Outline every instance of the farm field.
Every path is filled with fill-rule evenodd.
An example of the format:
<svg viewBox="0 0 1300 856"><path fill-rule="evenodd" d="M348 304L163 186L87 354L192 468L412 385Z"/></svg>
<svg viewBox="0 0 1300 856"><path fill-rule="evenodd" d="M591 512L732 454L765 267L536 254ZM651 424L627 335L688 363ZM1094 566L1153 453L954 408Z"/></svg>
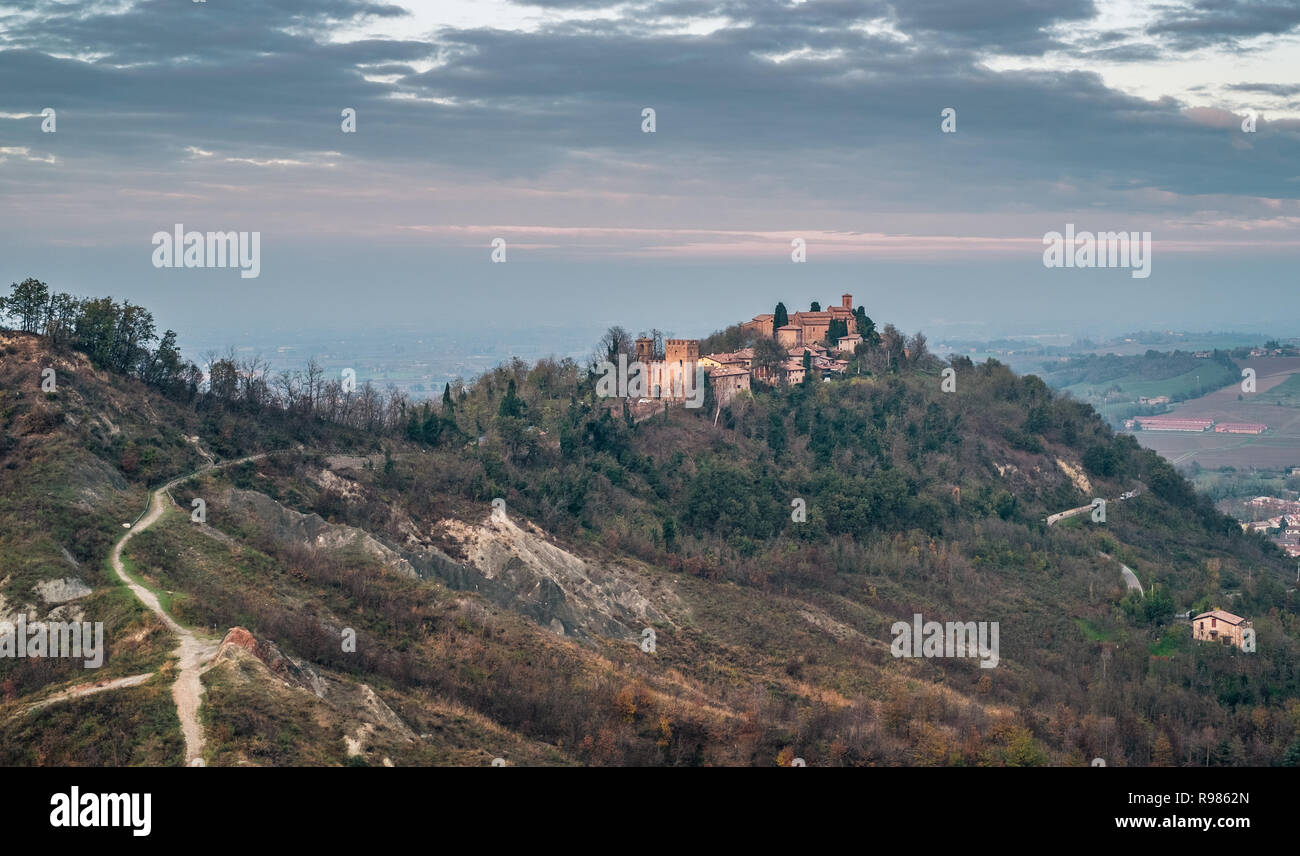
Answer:
<svg viewBox="0 0 1300 856"><path fill-rule="evenodd" d="M1135 435L1141 445L1154 450L1175 464L1195 461L1205 468L1233 467L1244 469L1300 466L1300 357L1270 357L1237 361L1244 368L1253 368L1256 373L1256 391L1252 394L1242 393L1240 382L1235 382L1205 395L1174 406L1168 415L1183 418L1209 418L1217 422L1257 422L1266 424L1270 429L1263 435L1232 435L1209 432L1203 434L1141 431Z"/></svg>
<svg viewBox="0 0 1300 856"><path fill-rule="evenodd" d="M1091 401L1109 397L1133 403L1143 396L1153 397L1162 395L1172 397L1194 395L1199 390L1203 392L1205 388L1220 385L1226 371L1223 367L1207 360L1203 365L1194 370L1168 378L1153 380L1144 380L1127 376L1113 380L1095 383L1081 383L1065 387L1063 389L1081 400ZM1109 396L1110 390L1117 385L1121 387L1123 395Z"/></svg>

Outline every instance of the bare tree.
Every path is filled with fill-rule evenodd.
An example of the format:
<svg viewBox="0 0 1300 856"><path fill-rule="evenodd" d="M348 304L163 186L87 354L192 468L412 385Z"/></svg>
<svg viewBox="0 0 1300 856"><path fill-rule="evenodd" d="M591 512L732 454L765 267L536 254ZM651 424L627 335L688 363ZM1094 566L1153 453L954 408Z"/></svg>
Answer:
<svg viewBox="0 0 1300 856"><path fill-rule="evenodd" d="M906 344L907 358L909 362L914 365L919 365L927 361L929 355L926 338L922 332L919 331L908 339Z"/></svg>
<svg viewBox="0 0 1300 856"><path fill-rule="evenodd" d="M887 358L886 365L889 370L898 370L902 368L905 362L905 353L906 343L905 336L891 323L887 323L881 333L881 350Z"/></svg>
<svg viewBox="0 0 1300 856"><path fill-rule="evenodd" d="M597 343L597 360L602 359L616 364L619 354L633 354L634 341L631 335L621 326L611 326Z"/></svg>
<svg viewBox="0 0 1300 856"><path fill-rule="evenodd" d="M268 362L258 354L239 362L238 371L241 388L241 396L246 403L256 409L261 409L270 403L270 389L267 379L270 367Z"/></svg>

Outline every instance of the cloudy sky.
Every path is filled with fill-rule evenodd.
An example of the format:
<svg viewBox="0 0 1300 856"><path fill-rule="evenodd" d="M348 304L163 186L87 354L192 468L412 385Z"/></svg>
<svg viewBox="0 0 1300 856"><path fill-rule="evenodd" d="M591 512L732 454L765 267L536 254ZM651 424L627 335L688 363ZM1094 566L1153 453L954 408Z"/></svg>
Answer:
<svg viewBox="0 0 1300 856"><path fill-rule="evenodd" d="M1300 334L1297 266L1300 259L1300 4L1292 0L905 0L663 0L659 2L439 0L385 3L356 0L33 0L0 11L0 279L37 276L66 291L132 297L177 329L407 322L436 328L608 322L696 335L786 302L794 307L851 291L876 319L946 332L1118 332L1140 328L1253 329ZM178 222L188 229L261 231L261 276L243 280L232 270L155 270L150 236ZM1152 232L1152 276L1133 280L1127 271L1045 269L1042 235L1071 223L1085 230ZM507 264L490 262L493 238L506 239ZM791 263L791 239L807 241L807 263ZM956 134L940 131L943 109L956 110ZM56 132L42 133L42 108L56 110ZM342 109L356 109L356 133L342 132ZM656 110L656 132L642 132L644 107Z"/></svg>

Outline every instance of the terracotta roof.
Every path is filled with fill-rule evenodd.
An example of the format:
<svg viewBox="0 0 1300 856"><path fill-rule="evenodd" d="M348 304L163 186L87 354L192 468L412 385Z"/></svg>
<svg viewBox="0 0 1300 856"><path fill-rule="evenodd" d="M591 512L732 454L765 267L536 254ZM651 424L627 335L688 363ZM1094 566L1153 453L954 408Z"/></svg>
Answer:
<svg viewBox="0 0 1300 856"><path fill-rule="evenodd" d="M1198 620L1202 618L1209 617L1215 618L1221 621L1234 625L1240 624L1246 620L1243 618L1222 610L1213 610L1208 612L1202 613L1196 616L1194 620Z"/></svg>

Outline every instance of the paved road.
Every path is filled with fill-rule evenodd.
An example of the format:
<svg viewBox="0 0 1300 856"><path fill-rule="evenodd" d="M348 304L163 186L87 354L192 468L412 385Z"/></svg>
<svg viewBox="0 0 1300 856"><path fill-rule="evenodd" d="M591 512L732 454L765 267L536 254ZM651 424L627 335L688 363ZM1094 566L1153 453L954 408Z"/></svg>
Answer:
<svg viewBox="0 0 1300 856"><path fill-rule="evenodd" d="M1143 588L1134 571L1126 565L1117 562L1120 566L1122 576L1129 591L1136 590L1143 596L1145 596ZM1099 551L1099 555L1108 560L1115 561L1110 555Z"/></svg>
<svg viewBox="0 0 1300 856"><path fill-rule="evenodd" d="M1121 564L1121 572L1129 590L1137 590L1144 597L1144 591L1135 573L1128 567L1128 566Z"/></svg>

